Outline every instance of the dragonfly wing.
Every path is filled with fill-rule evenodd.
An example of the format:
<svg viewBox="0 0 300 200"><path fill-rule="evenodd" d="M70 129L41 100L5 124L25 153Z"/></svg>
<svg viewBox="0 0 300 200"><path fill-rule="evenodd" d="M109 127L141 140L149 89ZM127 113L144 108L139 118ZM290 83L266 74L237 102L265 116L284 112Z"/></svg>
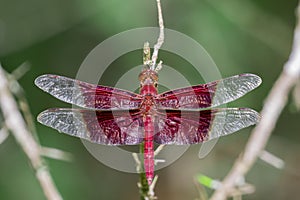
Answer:
<svg viewBox="0 0 300 200"><path fill-rule="evenodd" d="M260 77L256 75L252 74L241 74L224 79L212 82L205 84L188 87L165 92L157 96L155 101L158 107L162 109L196 109L201 108L214 107L222 104L227 103L239 98L260 85L262 81Z"/></svg>
<svg viewBox="0 0 300 200"><path fill-rule="evenodd" d="M136 109L140 106L142 99L140 95L127 91L110 87L103 86L91 84L61 76L55 75L46 74L38 77L35 81L35 84L41 89L62 101L86 108L102 110L115 109Z"/></svg>
<svg viewBox="0 0 300 200"><path fill-rule="evenodd" d="M216 109L196 111L165 110L158 110L156 120L156 125L155 129L157 132L154 137L154 141L159 144L174 144L179 145L194 144L204 142L218 137L227 135L249 126L255 124L259 121L260 117L258 113L252 109L246 108L219 108L221 109Z"/></svg>
<svg viewBox="0 0 300 200"><path fill-rule="evenodd" d="M139 110L121 111L96 111L92 110L70 109L65 109L53 108L45 111L39 114L38 119L39 122L45 125L53 128L61 132L74 136L85 139L94 143L109 145L135 145L141 143L143 140L143 124L142 117Z"/></svg>

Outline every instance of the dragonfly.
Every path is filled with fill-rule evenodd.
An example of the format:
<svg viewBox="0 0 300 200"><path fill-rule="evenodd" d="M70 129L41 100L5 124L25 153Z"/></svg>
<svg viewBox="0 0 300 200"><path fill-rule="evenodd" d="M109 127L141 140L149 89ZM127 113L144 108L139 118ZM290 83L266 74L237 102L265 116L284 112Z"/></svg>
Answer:
<svg viewBox="0 0 300 200"><path fill-rule="evenodd" d="M144 170L148 184L152 183L154 175L154 143L168 145L188 145L201 143L230 134L246 127L256 124L261 117L256 111L249 108L214 108L240 98L261 84L261 78L253 74L242 74L204 84L186 87L158 93L158 71L145 66L139 75L140 87L140 94L117 88L93 84L57 75L48 74L39 76L34 83L41 89L60 100L77 106L80 108L51 108L39 114L37 120L43 124L64 133L103 145L117 146L126 145L136 145L144 143Z"/></svg>

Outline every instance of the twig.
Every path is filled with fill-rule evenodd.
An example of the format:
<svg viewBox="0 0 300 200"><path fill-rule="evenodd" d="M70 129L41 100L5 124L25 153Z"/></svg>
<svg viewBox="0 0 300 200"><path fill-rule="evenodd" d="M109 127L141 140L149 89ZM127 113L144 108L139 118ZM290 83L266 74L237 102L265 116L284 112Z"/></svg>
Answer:
<svg viewBox="0 0 300 200"><path fill-rule="evenodd" d="M300 82L299 79L293 91L293 97L295 105L298 111L299 109L300 111Z"/></svg>
<svg viewBox="0 0 300 200"><path fill-rule="evenodd" d="M260 159L274 167L278 169L283 169L285 166L285 162L281 159L276 156L265 150L263 150L259 156Z"/></svg>
<svg viewBox="0 0 300 200"><path fill-rule="evenodd" d="M10 74L6 72L6 76L8 80L9 88L12 94L17 98L20 111L22 112L25 121L29 131L30 131L36 141L39 142L39 141L36 130L35 125L32 114L31 114L29 105L27 100L25 97L24 91L23 89L17 80L23 76L30 68L29 62L25 62L22 64Z"/></svg>
<svg viewBox="0 0 300 200"><path fill-rule="evenodd" d="M140 161L137 153L132 153L132 155L136 164L136 172L138 173L142 173L142 166L143 168L141 161Z"/></svg>
<svg viewBox="0 0 300 200"><path fill-rule="evenodd" d="M156 156L162 151L165 146L166 145L159 145L154 152L154 156Z"/></svg>
<svg viewBox="0 0 300 200"><path fill-rule="evenodd" d="M8 88L9 83L5 75L4 71L0 64L0 106L2 110L5 121L7 127L20 145L25 153L28 157L32 165L36 172L36 176L42 188L47 199L52 200L61 200L62 198L55 186L52 179L50 174L43 160L40 155L40 145L36 143L36 142L28 130L26 124L23 119L21 113L19 112L17 104L14 99Z"/></svg>
<svg viewBox="0 0 300 200"><path fill-rule="evenodd" d="M150 186L149 187L149 192L148 193L151 198L149 198L149 200L156 199L157 199L155 196L155 192L154 191L158 178L158 176L156 175L153 180Z"/></svg>
<svg viewBox="0 0 300 200"><path fill-rule="evenodd" d="M14 80L17 80L24 76L30 69L30 65L29 62L25 62L23 63L10 74L13 76Z"/></svg>
<svg viewBox="0 0 300 200"><path fill-rule="evenodd" d="M298 23L295 29L294 38L294 42L292 50L290 57L278 79L271 90L265 102L265 104L261 112L262 117L260 122L255 128L252 133L250 138L245 148L244 153L241 158L236 160L235 164L222 183L222 187L215 191L215 192L211 198L213 200L219 200L226 199L226 197L231 195L229 193L235 188L236 182L239 178L244 176L251 168L266 145L271 133L274 128L279 116L287 102L289 92L296 83L300 73L300 7L299 3L297 11Z"/></svg>
<svg viewBox="0 0 300 200"><path fill-rule="evenodd" d="M7 139L9 135L8 131L6 127L2 127L0 131L0 144L1 144Z"/></svg>
<svg viewBox="0 0 300 200"><path fill-rule="evenodd" d="M58 149L46 147L41 147L41 155L46 157L58 160L67 161L72 161L73 157L73 155L72 154Z"/></svg>
<svg viewBox="0 0 300 200"><path fill-rule="evenodd" d="M164 24L162 12L161 4L160 0L156 0L157 4L158 14L158 20L160 32L159 31L159 36L157 42L154 46L154 50L152 56L152 70L155 70L155 67L158 56L159 49L160 49L164 41Z"/></svg>
<svg viewBox="0 0 300 200"><path fill-rule="evenodd" d="M29 63L28 62L24 62L10 74L6 73L9 85L9 88L11 92L16 98L18 101L19 108L22 113L28 129L33 136L36 142L39 143L39 141L36 130L35 125L32 114L31 114L29 105L27 100L25 97L24 91L20 84L19 84L17 80L21 78L23 76L29 71L30 67ZM69 161L73 160L72 159L72 155L70 153L57 149L53 148L41 147L40 151L41 155L50 158L58 160Z"/></svg>

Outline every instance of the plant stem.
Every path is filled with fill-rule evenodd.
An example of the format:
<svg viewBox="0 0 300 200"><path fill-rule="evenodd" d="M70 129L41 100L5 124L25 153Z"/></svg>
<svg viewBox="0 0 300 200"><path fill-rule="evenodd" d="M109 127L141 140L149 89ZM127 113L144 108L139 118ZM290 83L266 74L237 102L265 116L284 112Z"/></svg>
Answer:
<svg viewBox="0 0 300 200"><path fill-rule="evenodd" d="M248 141L242 156L236 160L234 165L231 170L227 175L222 183L222 186L216 190L211 199L212 200L220 200L225 199L229 196L232 196L232 191L234 191L236 187L236 183L238 179L245 176L252 167L256 161L258 157L264 149L269 139L279 117L288 100L289 93L298 80L300 75L300 64L299 66L300 58L300 2L297 11L298 23L295 29L293 46L291 54L288 62L284 65L284 69L275 83L268 96L265 102L265 104L261 112L262 117L260 122L254 129Z"/></svg>
<svg viewBox="0 0 300 200"><path fill-rule="evenodd" d="M160 0L156 0L157 4L158 14L158 21L160 30L159 35L157 42L154 46L154 48L152 56L152 70L155 70L156 60L157 62L158 54L159 50L162 45L164 41L164 24L162 12L161 4Z"/></svg>
<svg viewBox="0 0 300 200"><path fill-rule="evenodd" d="M43 190L44 194L48 200L61 200L62 198L55 185L53 181L50 173L43 159L42 159L40 150L41 148L40 144L38 144L30 132L23 118L21 113L19 111L18 106L14 98L9 89L9 83L6 74L0 64L0 106L3 113L4 121L7 128L15 138L20 145L22 149L27 156L32 165L35 171L37 180L38 180Z"/></svg>

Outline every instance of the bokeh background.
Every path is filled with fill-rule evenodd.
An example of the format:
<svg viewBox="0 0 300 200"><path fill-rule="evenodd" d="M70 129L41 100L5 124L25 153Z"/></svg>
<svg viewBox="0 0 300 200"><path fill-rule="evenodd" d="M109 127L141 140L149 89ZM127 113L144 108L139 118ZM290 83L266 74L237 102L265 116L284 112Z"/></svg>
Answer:
<svg viewBox="0 0 300 200"><path fill-rule="evenodd" d="M129 29L141 27L157 26L156 1L136 0L127 1L115 0L106 1L98 0L83 1L79 0L29 0L25 1L15 0L0 0L0 60L4 68L10 73L25 61L31 65L31 70L19 80L24 89L33 115L35 116L44 109L51 107L71 107L51 97L34 86L33 81L39 75L47 73L58 74L74 78L77 71L87 54L97 45L110 36ZM258 110L262 108L265 98L288 58L292 43L295 16L296 0L284 1L260 0L229 0L225 1L209 0L188 1L174 0L162 0L165 27L184 33L202 44L215 61L223 77L249 72L257 74L263 78L263 85L243 98L229 104L233 107L250 107ZM84 147L79 139L64 135L42 125L36 124L41 145L64 150L73 154L75 160L68 162L46 159L55 182L64 199L84 199L88 200L103 199L139 199L137 185L138 175L119 172L105 166L92 157ZM290 100L279 120L275 130L267 146L267 150L285 160L286 166L284 170L278 170L259 160L247 176L246 181L256 186L256 193L244 197L244 199L296 199L299 194L300 182L299 164L300 116L292 100ZM199 145L192 146L182 157L170 166L156 172L160 177L155 191L159 199L170 199L177 200L198 198L198 193L192 178L200 172L216 179L222 179L231 167L234 160L241 153L253 126L221 139L213 150L205 159L198 160ZM41 200L45 198L27 158L11 135L0 147L0 198L9 200L22 199ZM120 77L133 66L141 64L141 52L136 51L123 56L112 64L100 83L113 86ZM184 69L185 65L190 65L186 61L166 52L161 52L160 57L166 64L178 69ZM184 73L193 84L204 83L202 79L192 74ZM209 194L212 190L206 189Z"/></svg>

